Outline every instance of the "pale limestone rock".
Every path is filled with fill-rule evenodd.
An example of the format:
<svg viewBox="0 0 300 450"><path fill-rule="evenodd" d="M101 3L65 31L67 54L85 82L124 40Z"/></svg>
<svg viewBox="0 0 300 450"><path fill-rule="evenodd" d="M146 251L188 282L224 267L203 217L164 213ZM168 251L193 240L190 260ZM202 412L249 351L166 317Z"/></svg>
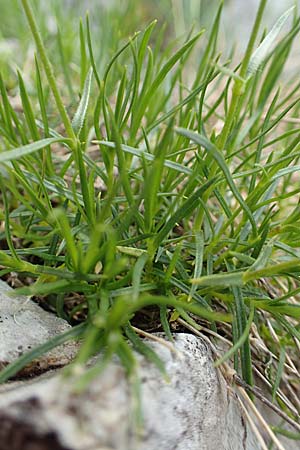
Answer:
<svg viewBox="0 0 300 450"><path fill-rule="evenodd" d="M67 322L44 310L34 302L23 296L10 295L14 292L6 283L0 280L0 368L2 368L22 355L37 346L46 342L55 336L67 331L70 327ZM77 347L71 343L55 349L43 356L37 361L31 364L25 371L28 375L41 372L57 366L62 366L69 362L75 355Z"/></svg>
<svg viewBox="0 0 300 450"><path fill-rule="evenodd" d="M57 375L39 378L32 382L8 389L0 395L0 450L8 449L13 450L86 450L90 449L101 450L252 450L260 449L243 418L234 396L221 375L213 366L213 361L209 350L201 339L189 334L179 334L175 336L176 354L162 344L155 342L149 343L164 361L171 381L166 382L156 368L142 356L137 355L142 386L142 404L144 416L144 430L141 438L137 439L133 428L132 401L130 385L119 362L114 360L104 372L90 383L86 391L79 395L72 392L73 381ZM27 436L35 447L26 444ZM4 447L14 440L17 444Z"/></svg>

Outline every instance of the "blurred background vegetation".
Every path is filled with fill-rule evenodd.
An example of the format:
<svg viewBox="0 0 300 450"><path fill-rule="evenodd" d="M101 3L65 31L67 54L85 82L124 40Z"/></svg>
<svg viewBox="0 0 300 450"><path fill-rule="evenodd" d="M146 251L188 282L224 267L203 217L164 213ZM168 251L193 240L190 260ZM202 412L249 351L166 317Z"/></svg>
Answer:
<svg viewBox="0 0 300 450"><path fill-rule="evenodd" d="M162 26L165 22L171 34L177 36L190 30L192 26L201 27L208 26L221 0L74 0L33 0L33 4L40 19L45 19L41 24L43 31L51 35L55 33L57 18L64 35L72 29L74 37L77 33L77 16L84 16L88 9L94 25L101 34L100 47L113 38L112 33L117 30L122 35L128 36L137 30L142 29L153 19L158 19ZM255 15L259 0L224 0L224 31L226 31L226 40L238 39L242 42L248 34ZM29 38L28 28L22 13L19 0L0 0L0 7L2 19L0 30L1 51L3 47L3 39L15 39L21 35L25 45ZM300 5L300 0L269 0L264 22L268 25L285 10L292 5ZM75 23L68 19L73 18Z"/></svg>
<svg viewBox="0 0 300 450"><path fill-rule="evenodd" d="M98 53L96 57L100 72L119 46L120 42L139 30L143 30L153 19L157 19L159 23L154 40L164 27L167 31L160 37L165 41L165 45L175 37L184 40L191 29L209 28L221 0L62 0L34 0L33 3L51 60L60 68L62 63L62 57L74 72L78 71L79 45L79 28L78 17L85 19L86 12L89 11L90 21L96 41L94 47ZM0 0L0 9L2 18L0 30L0 69L9 84L9 74L5 73L10 64L14 65L12 73L17 68L28 73L28 69L32 64L34 56L34 47L30 33L21 8L19 0ZM227 50L228 55L235 42L240 50L244 47L255 16L256 10L259 0L224 0L224 13L221 33L222 37L221 42ZM300 0L270 0L265 14L264 23L269 27L280 14L294 3L299 5ZM12 86L15 81L11 80ZM78 41L78 45L73 44Z"/></svg>

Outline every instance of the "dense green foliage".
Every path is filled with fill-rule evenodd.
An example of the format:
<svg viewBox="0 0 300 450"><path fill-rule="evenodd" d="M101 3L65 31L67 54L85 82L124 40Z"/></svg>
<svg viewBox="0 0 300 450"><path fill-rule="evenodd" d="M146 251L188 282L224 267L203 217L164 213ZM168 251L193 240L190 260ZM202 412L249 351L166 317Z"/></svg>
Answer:
<svg viewBox="0 0 300 450"><path fill-rule="evenodd" d="M232 339L234 357L235 368L248 383L252 383L253 365L260 370L257 348L249 338L250 329L274 357L269 377L274 394L283 408L291 409L278 387L285 373L298 373L292 361L300 339L298 294L300 290L299 228L300 222L299 191L299 81L291 79L282 83L291 46L300 29L300 21L293 9L283 15L269 33L260 29L266 0L261 1L247 50L238 64L232 52L219 54L218 42L222 5L218 9L208 31L193 29L188 35L172 40L172 25L150 22L140 33L132 34L133 29L139 29L146 12L129 1L127 13L114 7L104 11L98 22L87 17L76 28L72 11L62 12L60 2L50 2L43 14L37 3L34 15L27 0L6 3L7 28L3 33L3 41L12 48L0 61L0 173L1 201L3 205L1 238L8 248L0 251L1 275L16 271L24 285L18 292L45 299L58 314L71 322L81 312L87 319L64 336L49 343L47 348L74 337L85 337L76 364L84 364L91 355L102 349L104 353L98 365L84 375L85 382L116 352L131 374L136 367L129 341L160 366L156 356L143 344L130 324L138 312L151 305L158 309L162 328L170 337L170 311L174 321L179 316L196 328L201 324ZM1 380L5 380L37 354L36 350L2 372ZM27 38L30 28L37 50L36 55ZM12 30L19 30L16 42L9 40ZM19 5L23 8L29 24L29 29ZM12 3L18 12L11 16ZM78 301L68 308L75 295ZM21 51L15 56L14 45Z"/></svg>

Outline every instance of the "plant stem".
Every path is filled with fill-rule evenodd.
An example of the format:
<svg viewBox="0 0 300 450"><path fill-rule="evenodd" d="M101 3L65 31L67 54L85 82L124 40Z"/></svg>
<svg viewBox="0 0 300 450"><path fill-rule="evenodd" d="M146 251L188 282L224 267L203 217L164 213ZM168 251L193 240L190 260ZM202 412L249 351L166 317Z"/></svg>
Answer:
<svg viewBox="0 0 300 450"><path fill-rule="evenodd" d="M40 33L36 22L34 16L32 8L28 0L21 0L22 5L25 13L33 36L36 44L37 49L39 53L47 78L55 100L58 109L68 137L75 141L76 140L76 136L74 132L69 118L60 95L55 79L55 78L51 64L47 56L45 47Z"/></svg>

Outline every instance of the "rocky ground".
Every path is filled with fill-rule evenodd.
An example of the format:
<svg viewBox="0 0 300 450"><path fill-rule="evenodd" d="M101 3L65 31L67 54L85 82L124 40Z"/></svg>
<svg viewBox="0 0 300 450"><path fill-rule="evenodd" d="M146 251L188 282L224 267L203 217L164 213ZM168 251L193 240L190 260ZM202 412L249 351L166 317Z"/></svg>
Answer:
<svg viewBox="0 0 300 450"><path fill-rule="evenodd" d="M262 448L256 435L257 429L249 418L244 405L248 395L240 388L234 387L230 380L231 372L214 369L212 348L206 339L190 334L181 333L174 335L174 343L166 342L159 335L147 341L164 362L168 379L148 360L138 354L138 376L141 383L141 400L143 423L136 421L141 417L136 395L135 380L128 379L122 366L115 358L102 373L97 375L80 392L76 389L79 373L66 378L62 368L73 360L77 348L76 344L65 344L30 363L15 379L0 386L0 450L131 450L214 450L257 450ZM69 324L42 309L27 298L11 296L12 290L1 281L0 290L0 366L3 367L34 347L69 329ZM262 434L269 440L268 433L263 429ZM297 446L289 445L289 450L297 450ZM273 416L273 423L277 423L280 418ZM97 366L97 358L90 363Z"/></svg>

